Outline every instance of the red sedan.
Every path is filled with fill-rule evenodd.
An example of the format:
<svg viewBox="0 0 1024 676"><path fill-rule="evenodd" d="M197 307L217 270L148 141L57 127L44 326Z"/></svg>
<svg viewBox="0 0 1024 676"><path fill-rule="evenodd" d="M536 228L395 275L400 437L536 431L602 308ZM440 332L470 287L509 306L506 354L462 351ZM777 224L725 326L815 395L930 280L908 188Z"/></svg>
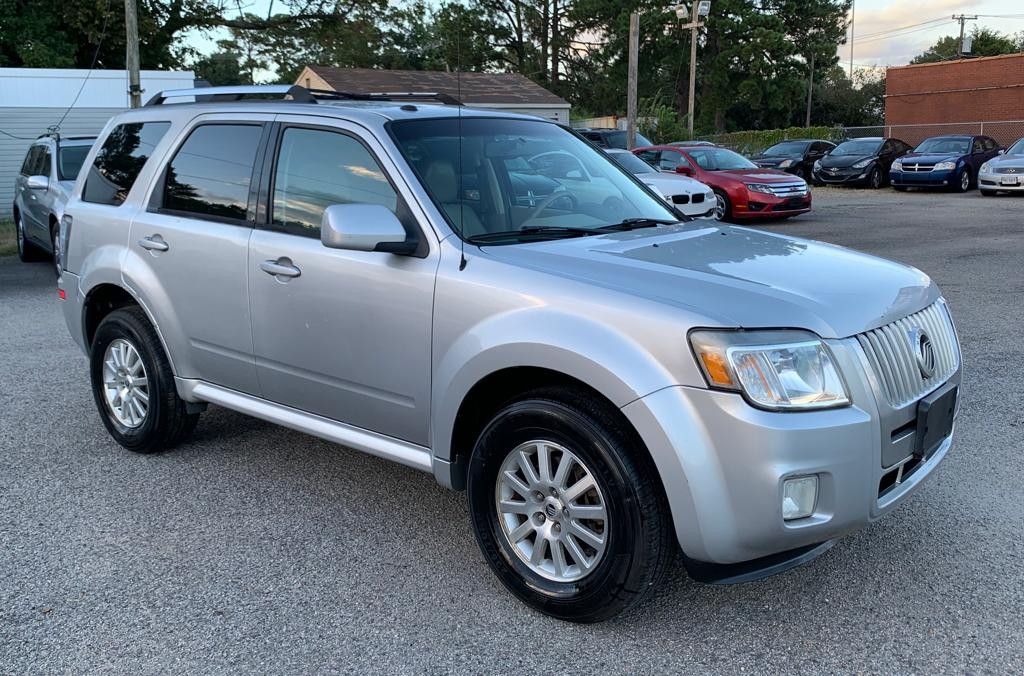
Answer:
<svg viewBox="0 0 1024 676"><path fill-rule="evenodd" d="M633 152L662 171L673 171L690 176L712 188L716 194L717 204L715 219L728 221L759 218L785 218L810 211L812 203L811 194L806 181L782 171L760 168L744 157L726 148L702 145L684 146L659 145L637 148Z"/></svg>

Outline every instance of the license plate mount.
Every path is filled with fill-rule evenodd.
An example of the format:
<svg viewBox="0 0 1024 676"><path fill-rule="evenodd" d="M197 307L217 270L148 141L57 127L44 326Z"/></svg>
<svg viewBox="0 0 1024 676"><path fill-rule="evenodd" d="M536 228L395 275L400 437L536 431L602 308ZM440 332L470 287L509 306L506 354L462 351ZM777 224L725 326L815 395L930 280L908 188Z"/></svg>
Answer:
<svg viewBox="0 0 1024 676"><path fill-rule="evenodd" d="M1012 186L1018 185L1019 180L1019 176L1002 176L1000 180L1001 185L1014 185Z"/></svg>
<svg viewBox="0 0 1024 676"><path fill-rule="evenodd" d="M953 425L958 393L958 387L953 384L948 384L921 400L918 404L917 410L916 439L914 455L920 458L928 457L943 440L951 434Z"/></svg>

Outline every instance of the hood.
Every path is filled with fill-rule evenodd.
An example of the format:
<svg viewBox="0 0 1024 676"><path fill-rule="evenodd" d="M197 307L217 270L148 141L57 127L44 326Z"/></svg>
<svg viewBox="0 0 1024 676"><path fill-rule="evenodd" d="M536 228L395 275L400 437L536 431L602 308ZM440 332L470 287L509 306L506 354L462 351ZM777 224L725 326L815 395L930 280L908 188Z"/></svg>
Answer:
<svg viewBox="0 0 1024 676"><path fill-rule="evenodd" d="M861 161L874 159L877 155L829 155L820 159L821 166L826 167L847 168Z"/></svg>
<svg viewBox="0 0 1024 676"><path fill-rule="evenodd" d="M934 164L945 161L949 161L956 162L964 156L955 154L951 155L947 153L920 153L910 152L898 158L900 162L914 164L914 163L929 164Z"/></svg>
<svg viewBox="0 0 1024 676"><path fill-rule="evenodd" d="M1003 166L1024 167L1024 154L1005 154L1003 155L996 155L985 162L992 166Z"/></svg>
<svg viewBox="0 0 1024 676"><path fill-rule="evenodd" d="M788 160L798 161L802 159L802 155L758 155L751 160L760 165L767 166L776 166L783 161Z"/></svg>
<svg viewBox="0 0 1024 676"><path fill-rule="evenodd" d="M704 184L689 177L680 174L660 173L638 174L637 176L642 182L665 195L710 193L711 189Z"/></svg>
<svg viewBox="0 0 1024 676"><path fill-rule="evenodd" d="M922 309L939 297L939 291L927 276L917 269L837 246L732 226L701 226L688 224L536 243L483 247L485 254L511 264L585 282L685 308L709 318L709 324L750 328L784 327L809 329L826 338L842 338L878 327Z"/></svg>
<svg viewBox="0 0 1024 676"><path fill-rule="evenodd" d="M787 183L791 183L796 180L794 176L784 171L767 168L756 167L747 169L721 170L713 172L713 175L731 178L743 183L762 183L766 184Z"/></svg>

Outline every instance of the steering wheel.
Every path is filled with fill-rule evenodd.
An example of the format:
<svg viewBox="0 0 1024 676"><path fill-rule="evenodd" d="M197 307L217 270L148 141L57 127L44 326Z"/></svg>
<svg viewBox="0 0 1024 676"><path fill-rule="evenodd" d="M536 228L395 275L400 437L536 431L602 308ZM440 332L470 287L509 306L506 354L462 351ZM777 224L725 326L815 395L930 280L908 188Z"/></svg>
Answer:
<svg viewBox="0 0 1024 676"><path fill-rule="evenodd" d="M544 210L554 202L560 199L568 199L570 202L570 209L575 210L578 205L577 199L569 192L563 190L553 192L539 203L524 221L524 223L538 217Z"/></svg>

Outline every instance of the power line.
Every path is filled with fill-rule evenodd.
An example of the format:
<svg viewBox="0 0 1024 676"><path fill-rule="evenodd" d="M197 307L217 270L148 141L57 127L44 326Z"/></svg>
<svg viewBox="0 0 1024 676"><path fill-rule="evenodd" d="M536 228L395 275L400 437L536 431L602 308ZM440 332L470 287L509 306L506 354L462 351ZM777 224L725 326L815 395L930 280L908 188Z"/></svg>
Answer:
<svg viewBox="0 0 1024 676"><path fill-rule="evenodd" d="M859 39L865 39L879 36L901 31L907 29L914 28L934 23L950 21L950 19L944 16L918 23L874 32L861 35Z"/></svg>
<svg viewBox="0 0 1024 676"><path fill-rule="evenodd" d="M110 11L111 0L107 0L107 4L104 13L104 18L103 25L89 69L75 97L60 119L52 128L58 131L61 125L77 102L95 67L102 44L106 34Z"/></svg>
<svg viewBox="0 0 1024 676"><path fill-rule="evenodd" d="M940 22L934 22L930 24L909 29L905 29L888 34L864 39L858 39L855 43L862 44L886 40L904 36L924 31L932 30L938 28L944 23L949 23L951 19L945 19Z"/></svg>

